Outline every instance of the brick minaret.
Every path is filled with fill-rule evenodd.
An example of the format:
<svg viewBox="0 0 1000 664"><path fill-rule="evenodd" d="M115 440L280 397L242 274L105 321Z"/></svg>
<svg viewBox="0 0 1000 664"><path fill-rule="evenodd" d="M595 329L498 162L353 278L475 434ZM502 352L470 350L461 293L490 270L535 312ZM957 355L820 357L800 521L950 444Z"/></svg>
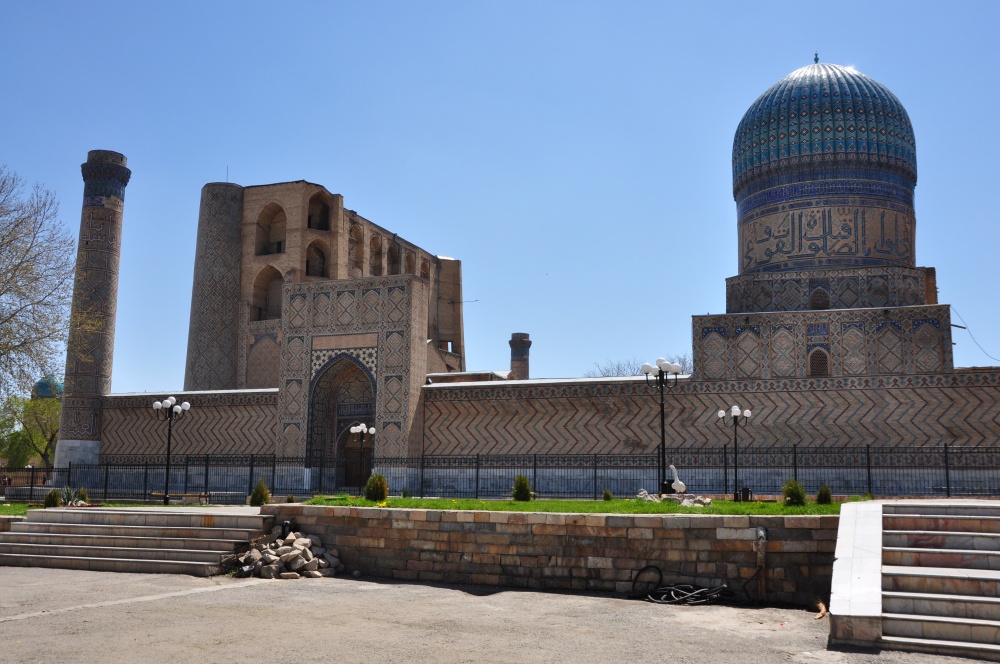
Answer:
<svg viewBox="0 0 1000 664"><path fill-rule="evenodd" d="M81 169L85 185L65 373L65 387L55 465L63 468L69 463L98 463L100 450L102 396L110 393L120 255L124 191L131 175L123 155L112 151L92 150Z"/></svg>
<svg viewBox="0 0 1000 664"><path fill-rule="evenodd" d="M511 358L510 367L512 379L522 380L526 380L530 378L529 363L529 351L531 344L528 333L513 333L509 342L511 350Z"/></svg>

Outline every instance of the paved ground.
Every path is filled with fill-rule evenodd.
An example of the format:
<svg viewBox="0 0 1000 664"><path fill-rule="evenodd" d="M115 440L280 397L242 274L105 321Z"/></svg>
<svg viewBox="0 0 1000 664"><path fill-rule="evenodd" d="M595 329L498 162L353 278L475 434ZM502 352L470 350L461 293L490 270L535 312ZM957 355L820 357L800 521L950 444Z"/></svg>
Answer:
<svg viewBox="0 0 1000 664"><path fill-rule="evenodd" d="M0 662L231 662L240 660L290 662L518 662L554 662L574 664L593 662L749 663L753 662L939 664L966 660L885 651L881 653L835 652L825 650L828 621L803 610L662 606L604 596L505 591L496 593L484 588L452 588L346 579L274 581L110 573L0 567Z"/></svg>

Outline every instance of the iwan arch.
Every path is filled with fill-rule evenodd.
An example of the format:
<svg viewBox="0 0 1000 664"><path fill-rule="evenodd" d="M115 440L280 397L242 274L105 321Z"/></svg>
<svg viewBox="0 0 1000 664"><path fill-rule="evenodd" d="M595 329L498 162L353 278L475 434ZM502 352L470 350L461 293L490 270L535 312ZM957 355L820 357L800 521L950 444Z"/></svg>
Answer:
<svg viewBox="0 0 1000 664"><path fill-rule="evenodd" d="M464 363L461 262L430 253L344 207L342 196L303 181L260 186L211 183L202 190L184 398L197 407L197 416L184 421L174 449L179 454L347 455L355 444L344 431L359 419L374 424L376 456L488 453L644 453L659 443L658 405L641 378L530 380L527 335L511 339L511 371L468 373ZM885 86L852 69L819 63L794 71L753 102L736 131L732 156L739 248L737 275L727 280L727 313L692 317L694 374L680 382L667 404L669 443L684 447L722 446L729 433L713 424L714 412L735 399L753 409L756 423L746 430L747 443L815 446L993 444L1000 436L1000 370L953 368L949 306L939 303L934 270L916 265L916 146L906 109ZM75 311L101 311L106 323L84 346L92 351L68 356L64 418L58 461L94 461L100 456L161 453L158 433L148 411L151 395L109 395L118 231L128 171L120 154L94 151L84 166L85 193L81 235L91 240L109 227L107 246L81 242L77 283L106 285L77 291Z"/></svg>

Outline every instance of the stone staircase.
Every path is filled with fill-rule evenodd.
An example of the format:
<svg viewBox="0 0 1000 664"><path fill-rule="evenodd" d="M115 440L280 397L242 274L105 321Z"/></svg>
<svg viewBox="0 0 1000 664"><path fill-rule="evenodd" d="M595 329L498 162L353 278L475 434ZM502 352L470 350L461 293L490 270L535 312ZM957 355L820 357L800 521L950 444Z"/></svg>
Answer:
<svg viewBox="0 0 1000 664"><path fill-rule="evenodd" d="M885 503L882 514L881 621L880 645L885 648L919 651L1000 661L1000 502L918 503Z"/></svg>
<svg viewBox="0 0 1000 664"><path fill-rule="evenodd" d="M247 549L249 541L269 530L272 517L260 515L256 508L200 509L148 508L110 509L81 508L77 509L50 509L29 511L25 521L13 523L9 532L0 533L0 566L48 567L102 571L150 573L174 573L204 576L218 574L223 556Z"/></svg>

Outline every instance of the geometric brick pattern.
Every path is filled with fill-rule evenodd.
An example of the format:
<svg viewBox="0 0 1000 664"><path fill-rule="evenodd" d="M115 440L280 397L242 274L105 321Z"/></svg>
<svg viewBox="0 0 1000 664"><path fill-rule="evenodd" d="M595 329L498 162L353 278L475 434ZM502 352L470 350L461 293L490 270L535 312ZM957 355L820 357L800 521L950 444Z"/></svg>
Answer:
<svg viewBox="0 0 1000 664"><path fill-rule="evenodd" d="M419 282L414 276L395 275L349 280L302 282L285 284L284 309L297 315L282 318L282 336L285 341L280 380L281 392L278 421L279 450L284 455L303 455L316 446L327 448L334 442L333 415L315 415L324 421L309 423L320 397L324 413L340 402L332 395L333 385L326 385L327 378L336 382L342 372L341 366L346 358L352 358L367 371L374 385L373 425L378 432L373 441L376 454L391 456L406 456L417 406L410 394L410 382L422 379L426 362L423 345L414 354L411 339L414 334L425 335L426 322L414 328L410 307L414 306L413 293ZM374 347L312 350L314 338L335 338L344 335L373 335L377 341ZM309 444L310 430L315 434L316 444ZM426 298L421 289L420 304Z"/></svg>
<svg viewBox="0 0 1000 664"><path fill-rule="evenodd" d="M950 311L948 305L924 305L915 307L876 309L840 309L698 316L692 317L694 346L694 378L706 380L791 377L804 378L808 375L805 358L816 349L822 349L830 356L830 375L897 374L933 373L950 370L952 366Z"/></svg>
<svg viewBox="0 0 1000 664"><path fill-rule="evenodd" d="M809 299L816 286L816 279L822 279L827 287L830 309L909 306L925 304L926 269L894 266L824 270L804 270L785 272L743 274L726 279L727 313L786 311L810 310Z"/></svg>
<svg viewBox="0 0 1000 664"><path fill-rule="evenodd" d="M718 426L716 412L735 404L754 411L748 427L740 432L740 445L881 446L995 445L1000 436L1000 371L993 369L930 374L732 381L681 381L666 398L667 445L682 447L718 447L732 443L732 431ZM632 381L606 381L555 380L527 387L495 383L429 385L422 389L424 400L423 447L425 454L571 454L651 452L660 441L658 393L639 379Z"/></svg>
<svg viewBox="0 0 1000 664"><path fill-rule="evenodd" d="M109 393L111 384L121 240L124 190L130 178L124 155L109 151L95 150L89 152L87 160L81 167L85 185L76 266L66 364L63 408L61 414L60 439L77 440L99 440L101 425L100 397Z"/></svg>
<svg viewBox="0 0 1000 664"><path fill-rule="evenodd" d="M210 390L233 389L238 386L237 371L239 351L240 277L241 222L243 199L243 188L235 184L213 183L203 187L199 217L185 381L185 390Z"/></svg>
<svg viewBox="0 0 1000 664"><path fill-rule="evenodd" d="M190 401L192 409L173 426L171 453L179 455L214 454L272 454L276 453L277 390L215 393L172 393L180 401ZM166 425L154 417L151 403L169 394L156 393L145 395L115 395L103 397L102 455L164 455L166 448Z"/></svg>

